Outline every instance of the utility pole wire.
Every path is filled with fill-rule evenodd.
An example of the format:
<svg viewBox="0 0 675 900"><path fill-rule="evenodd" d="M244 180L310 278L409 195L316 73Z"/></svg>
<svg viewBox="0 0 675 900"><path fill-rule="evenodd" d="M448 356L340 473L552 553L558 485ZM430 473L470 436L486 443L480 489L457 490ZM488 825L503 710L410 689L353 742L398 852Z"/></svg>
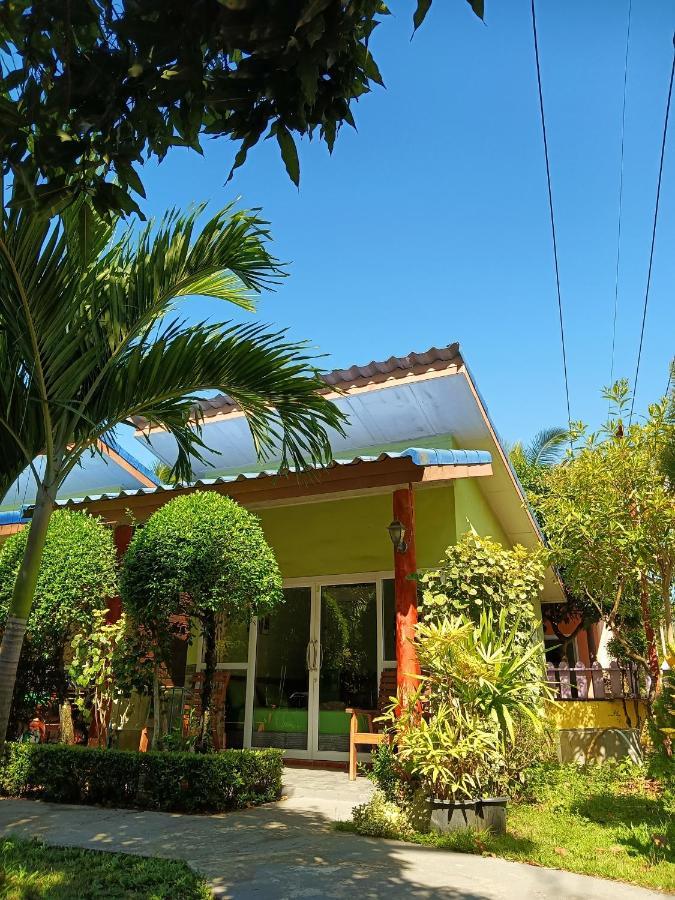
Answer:
<svg viewBox="0 0 675 900"><path fill-rule="evenodd" d="M560 333L564 376L568 427L570 431L570 443L572 446L571 431L571 416L566 348L564 328L556 232L554 215L549 157L545 118L539 54L535 7L535 0L531 0L531 12L535 55L539 100L547 180L549 208L555 270Z"/></svg>
<svg viewBox="0 0 675 900"><path fill-rule="evenodd" d="M632 421L635 399L638 383L648 304L651 280L660 197L664 159L674 77L675 73L675 34L673 40L673 53L663 132L657 186L649 261L638 352L629 419L629 425Z"/></svg>

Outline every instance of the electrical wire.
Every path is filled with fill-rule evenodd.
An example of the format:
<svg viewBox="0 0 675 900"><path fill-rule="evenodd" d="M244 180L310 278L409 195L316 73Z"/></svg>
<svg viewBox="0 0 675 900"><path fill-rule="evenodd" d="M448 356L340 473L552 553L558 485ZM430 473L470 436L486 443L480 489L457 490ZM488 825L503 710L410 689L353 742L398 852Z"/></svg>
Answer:
<svg viewBox="0 0 675 900"><path fill-rule="evenodd" d="M619 281L621 242L622 209L624 170L625 123L626 113L627 84L629 49L632 12L632 0L629 0L628 7L624 68L622 112L621 119L620 168L618 206L617 245L612 332L610 378L609 385L614 383L614 373L616 338L616 331L618 311Z"/></svg>
<svg viewBox="0 0 675 900"><path fill-rule="evenodd" d="M562 303L556 233L553 202L547 134L545 120L538 40L535 6L535 0L531 0L531 13L536 66L540 112L546 169L550 218L556 281L558 312L564 377L568 427L570 431L570 443L572 443L571 434L571 417L567 360Z"/></svg>
<svg viewBox="0 0 675 900"><path fill-rule="evenodd" d="M631 401L629 423L632 422L635 399L638 383L646 320L650 289L659 207L663 168L673 85L675 73L675 34L673 40L673 53L662 140L655 206L654 213L648 271L645 293L638 351L633 391Z"/></svg>

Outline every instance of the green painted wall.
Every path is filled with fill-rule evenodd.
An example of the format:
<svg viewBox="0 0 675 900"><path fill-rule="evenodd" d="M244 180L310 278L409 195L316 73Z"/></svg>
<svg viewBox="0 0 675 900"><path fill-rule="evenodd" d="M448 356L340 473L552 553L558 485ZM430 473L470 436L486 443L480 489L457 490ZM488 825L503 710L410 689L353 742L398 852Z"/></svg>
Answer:
<svg viewBox="0 0 675 900"><path fill-rule="evenodd" d="M460 535L473 527L477 533L483 536L490 536L506 547L510 548L511 544L499 522L488 505L477 483L477 479L467 478L455 480L455 516L456 534Z"/></svg>
<svg viewBox="0 0 675 900"><path fill-rule="evenodd" d="M285 578L393 570L393 552L387 529L392 517L392 495L385 494L267 509L258 513L267 538L274 550ZM419 567L430 567L438 562L444 549L455 540L455 515L452 485L416 491L417 558Z"/></svg>

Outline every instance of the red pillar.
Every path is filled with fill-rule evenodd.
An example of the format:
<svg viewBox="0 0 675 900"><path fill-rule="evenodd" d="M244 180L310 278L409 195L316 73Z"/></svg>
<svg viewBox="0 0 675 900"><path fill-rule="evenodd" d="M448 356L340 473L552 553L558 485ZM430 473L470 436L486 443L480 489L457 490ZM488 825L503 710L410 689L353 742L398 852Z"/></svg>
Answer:
<svg viewBox="0 0 675 900"><path fill-rule="evenodd" d="M133 535L133 528L129 525L118 525L114 530L114 538L118 561L120 561L126 552ZM122 611L121 597L108 598L108 611L107 620L110 625L115 622L120 618Z"/></svg>
<svg viewBox="0 0 675 900"><path fill-rule="evenodd" d="M420 674L420 666L412 641L414 637L414 627L418 620L417 605L417 582L407 577L417 572L415 540L414 496L411 486L393 492L393 517L402 523L405 529L405 541L407 545L405 552L394 551L395 590L396 608L396 637L397 685L399 696L403 697L418 687L419 682L414 676Z"/></svg>

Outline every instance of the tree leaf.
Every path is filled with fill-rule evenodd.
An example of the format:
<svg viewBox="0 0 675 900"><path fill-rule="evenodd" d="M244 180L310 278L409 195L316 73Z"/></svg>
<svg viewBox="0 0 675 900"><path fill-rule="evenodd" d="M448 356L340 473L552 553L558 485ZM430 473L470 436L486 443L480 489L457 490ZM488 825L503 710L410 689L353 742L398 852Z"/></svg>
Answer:
<svg viewBox="0 0 675 900"><path fill-rule="evenodd" d="M432 0L418 0L417 6L413 16L414 32L418 29L424 21L431 6Z"/></svg>
<svg viewBox="0 0 675 900"><path fill-rule="evenodd" d="M78 233L80 244L80 255L83 260L89 259L89 249L91 245L93 229L94 229L93 216L93 212L88 202L82 203L78 212Z"/></svg>
<svg viewBox="0 0 675 900"><path fill-rule="evenodd" d="M300 176L299 159L295 142L290 132L286 127L279 123L276 133L281 153L288 175L297 187L299 187Z"/></svg>
<svg viewBox="0 0 675 900"><path fill-rule="evenodd" d="M326 9L330 4L332 0L308 0L301 15L296 24L296 30L309 22Z"/></svg>
<svg viewBox="0 0 675 900"><path fill-rule="evenodd" d="M138 174L131 164L127 164L120 161L116 162L116 169L119 176L123 182L143 198L146 197L144 186Z"/></svg>
<svg viewBox="0 0 675 900"><path fill-rule="evenodd" d="M482 20L484 19L484 0L467 0L475 14Z"/></svg>

